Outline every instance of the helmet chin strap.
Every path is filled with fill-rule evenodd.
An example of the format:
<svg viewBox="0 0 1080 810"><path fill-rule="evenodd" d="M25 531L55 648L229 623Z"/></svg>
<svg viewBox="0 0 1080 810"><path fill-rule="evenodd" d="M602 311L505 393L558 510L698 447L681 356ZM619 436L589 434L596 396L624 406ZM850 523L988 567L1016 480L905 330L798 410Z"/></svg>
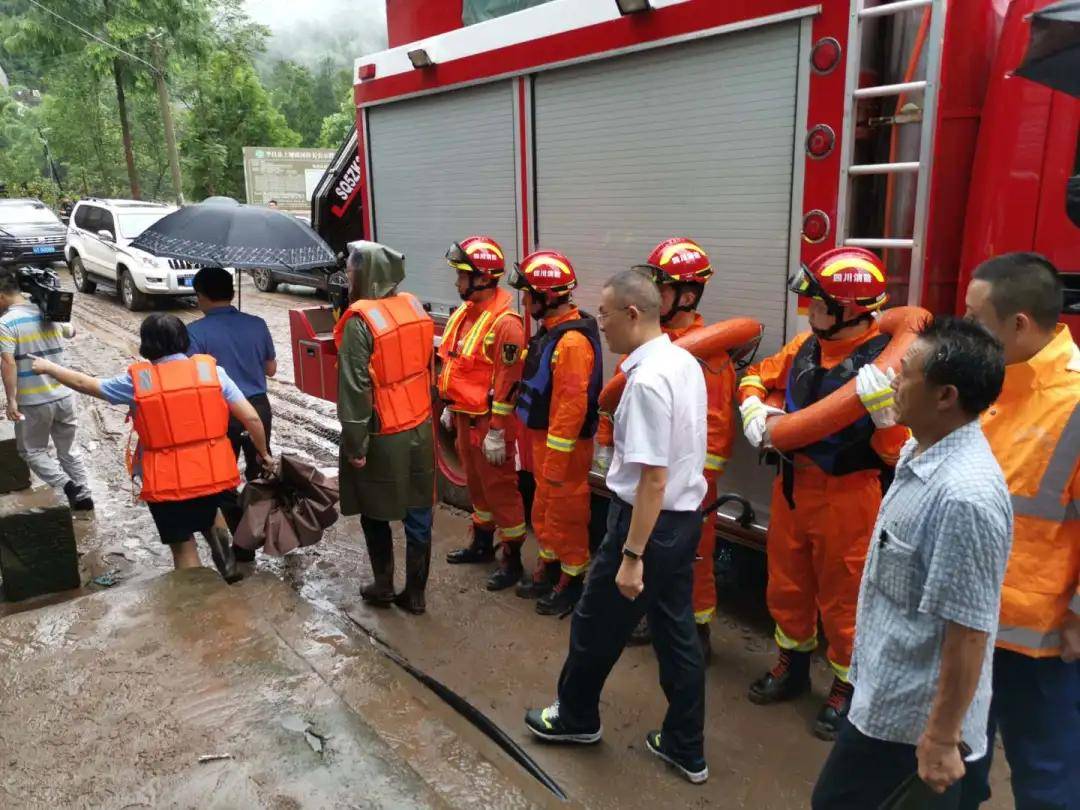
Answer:
<svg viewBox="0 0 1080 810"><path fill-rule="evenodd" d="M476 284L476 279L483 276L479 273L474 272L469 274L469 284L464 292L459 294L463 301L469 301L474 293L496 288L498 284L498 279L493 279L487 284L481 286Z"/></svg>
<svg viewBox="0 0 1080 810"><path fill-rule="evenodd" d="M552 310L569 302L570 298L569 294L560 296L554 299L549 298L547 295L541 295L530 292L530 314L537 320L541 320Z"/></svg>
<svg viewBox="0 0 1080 810"><path fill-rule="evenodd" d="M679 312L696 312L704 291L704 285L687 282L677 282L672 285L675 292L675 297L673 305L666 315L661 315L660 322L662 326L667 325ZM695 293L694 301L690 304L682 305L678 303L683 293L689 290Z"/></svg>
<svg viewBox="0 0 1080 810"><path fill-rule="evenodd" d="M864 312L849 320L842 320L844 307L828 296L822 299L826 305L828 314L836 319L835 324L827 329L818 329L812 327L812 331L817 338L826 340L830 339L843 330L864 321L871 320L870 312Z"/></svg>

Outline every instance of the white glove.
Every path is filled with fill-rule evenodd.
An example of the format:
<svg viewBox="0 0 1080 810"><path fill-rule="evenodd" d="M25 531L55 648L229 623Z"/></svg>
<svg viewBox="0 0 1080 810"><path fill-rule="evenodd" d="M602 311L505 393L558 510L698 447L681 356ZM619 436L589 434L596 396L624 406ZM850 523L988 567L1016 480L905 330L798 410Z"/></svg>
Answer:
<svg viewBox="0 0 1080 810"><path fill-rule="evenodd" d="M785 413L782 409L775 408L764 403L757 396L749 396L740 407L740 413L742 417L744 434L753 447L761 447L765 434L767 417L774 415L781 415Z"/></svg>
<svg viewBox="0 0 1080 810"><path fill-rule="evenodd" d="M613 453L613 447L597 444L595 447L592 468L595 471L606 476L611 464Z"/></svg>
<svg viewBox="0 0 1080 810"><path fill-rule="evenodd" d="M490 429L486 435L482 447L484 455L489 464L493 466L501 466L506 462L507 454L505 438L503 430Z"/></svg>
<svg viewBox="0 0 1080 810"><path fill-rule="evenodd" d="M452 411L448 407L444 407L440 416L440 423L445 430L449 432L454 432L454 416Z"/></svg>
<svg viewBox="0 0 1080 810"><path fill-rule="evenodd" d="M892 427L898 424L892 382L896 375L890 367L887 371L882 371L871 362L859 369L856 379L856 391L861 402L869 414L876 428L882 429Z"/></svg>

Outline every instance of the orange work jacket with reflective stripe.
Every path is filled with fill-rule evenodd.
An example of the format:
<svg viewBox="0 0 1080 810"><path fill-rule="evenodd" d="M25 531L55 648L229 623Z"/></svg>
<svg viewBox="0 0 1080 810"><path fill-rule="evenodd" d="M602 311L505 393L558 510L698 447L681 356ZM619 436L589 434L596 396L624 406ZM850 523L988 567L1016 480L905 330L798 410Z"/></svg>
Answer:
<svg viewBox="0 0 1080 810"><path fill-rule="evenodd" d="M522 350L524 346L524 329L521 317L511 309L512 299L507 291L498 288L493 297L483 302L466 301L453 313L443 333L438 353L442 363L438 381L439 394L452 411L477 416L491 413L491 428L502 429L513 411L513 395L522 373Z"/></svg>
<svg viewBox="0 0 1080 810"><path fill-rule="evenodd" d="M707 444L705 472L717 475L722 473L731 455L734 439L733 403L736 385L735 371L728 355L724 353L722 357L708 363L699 361L705 378L707 395ZM705 326L703 316L696 312L693 321L688 325L680 329L665 327L663 331L674 341ZM610 415L602 413L596 440L599 445L613 446L613 425ZM624 356L617 367L621 367Z"/></svg>
<svg viewBox="0 0 1080 810"><path fill-rule="evenodd" d="M392 435L415 428L431 417L431 359L434 343L434 324L418 300L408 292L376 300L363 299L354 302L339 320L334 329L335 345L340 348L347 322L355 316L362 319L374 340L369 365L374 410L377 418L376 435Z"/></svg>
<svg viewBox="0 0 1080 810"><path fill-rule="evenodd" d="M785 391L794 359L805 342L813 335L812 331L799 334L775 354L748 368L739 384L738 399L740 404L751 396L758 396L763 402L772 391ZM866 332L848 339L820 340L820 363L823 368L830 369L842 362L859 346L879 336L880 332L875 321ZM871 448L888 466L895 466L902 448L911 434L905 426L897 425L889 428L875 430L870 441Z"/></svg>
<svg viewBox="0 0 1080 810"><path fill-rule="evenodd" d="M1065 325L1059 325L1051 342L1027 362L1007 365L1001 396L981 417L983 430L1005 475L1012 498L1014 514L1014 537L1004 582L997 646L1037 658L1061 655L1061 625L1067 610L1080 614L1080 352Z"/></svg>
<svg viewBox="0 0 1080 810"><path fill-rule="evenodd" d="M227 436L229 409L221 389L215 359L207 355L195 355L189 358L160 363L140 362L129 367L134 389L134 427L139 436L141 453L142 500L152 503L185 500L218 493L238 486L240 482L235 453Z"/></svg>

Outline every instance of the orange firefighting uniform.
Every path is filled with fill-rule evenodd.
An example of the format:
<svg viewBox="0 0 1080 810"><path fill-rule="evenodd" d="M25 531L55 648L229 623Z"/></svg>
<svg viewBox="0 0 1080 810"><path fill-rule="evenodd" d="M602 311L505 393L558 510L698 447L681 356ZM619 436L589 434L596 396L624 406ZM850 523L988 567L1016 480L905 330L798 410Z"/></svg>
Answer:
<svg viewBox="0 0 1080 810"><path fill-rule="evenodd" d="M536 488L532 510L532 522L539 546L539 557L546 562L559 562L562 571L570 576L578 576L586 570L589 560L588 526L590 518L591 498L588 477L593 454L593 440L579 437L588 412L588 387L596 359L589 338L577 331L569 331L560 338L553 354L551 367L552 381L548 430L528 430L531 444ZM544 326L549 330L565 322L580 319L580 311L572 306L565 315L544 317Z"/></svg>
<svg viewBox="0 0 1080 810"><path fill-rule="evenodd" d="M713 502L717 494L717 483L731 454L735 432L732 407L736 386L735 370L728 356L724 355L713 362L701 364L706 383L708 408L707 422L708 444L704 473L708 486L703 506ZM714 556L716 541L716 516L714 511L703 521L697 555L693 569L693 606L696 623L707 624L715 614L717 603ZM695 313L694 319L688 327L678 329L664 327L664 331L673 341L705 326L702 315ZM611 446L613 442L613 423L606 413L601 419L596 441L603 446Z"/></svg>
<svg viewBox="0 0 1080 810"><path fill-rule="evenodd" d="M215 359L207 354L156 364L140 362L128 367L134 389L134 428L139 437L139 458L128 458L128 471L134 474L137 466L142 479L141 500L151 503L186 500L234 489L241 484L235 456L227 435L230 408L223 397Z"/></svg>
<svg viewBox="0 0 1080 810"><path fill-rule="evenodd" d="M1062 650L1061 627L1067 610L1080 614L1080 353L1065 325L1059 325L1054 339L1028 362L1006 365L1004 385L998 399L981 417L982 427L1008 482L1014 510L1014 537L1002 592L1001 617L996 646L1035 658L1060 657Z"/></svg>
<svg viewBox="0 0 1080 810"><path fill-rule="evenodd" d="M512 298L507 291L497 288L495 296L483 303L465 301L453 314L443 334L439 354L443 364L438 385L440 396L455 415L456 447L464 469L473 506L473 523L478 529L498 530L503 542L524 542L526 531L523 503L519 492L514 451L518 422L513 413L514 391L521 377L524 329L521 317L511 309ZM491 465L483 455L482 444L489 429L503 429L507 450L506 462L498 467Z"/></svg>
<svg viewBox="0 0 1080 810"><path fill-rule="evenodd" d="M862 470L842 475L829 475L805 454L794 454L793 509L784 494L781 475L774 482L767 540L768 572L767 605L776 624L775 637L780 648L807 652L817 647L817 623L819 610L829 644L827 657L836 675L846 682L852 654L858 593L868 545L882 497L879 470ZM752 395L764 400L769 392L785 390L793 360L812 332L799 334L774 355L749 368L739 386L739 403ZM822 368L831 369L850 355L857 347L881 335L875 323L864 334L846 340L820 340ZM888 466L895 466L900 450L909 437L907 427L898 426L873 432L870 447Z"/></svg>

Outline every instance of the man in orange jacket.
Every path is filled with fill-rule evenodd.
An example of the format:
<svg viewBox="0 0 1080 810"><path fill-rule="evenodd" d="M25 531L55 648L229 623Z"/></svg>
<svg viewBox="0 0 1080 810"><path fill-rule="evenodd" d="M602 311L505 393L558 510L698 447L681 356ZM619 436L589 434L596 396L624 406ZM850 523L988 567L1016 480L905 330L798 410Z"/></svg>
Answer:
<svg viewBox="0 0 1080 810"><path fill-rule="evenodd" d="M511 308L512 297L497 286L506 269L502 248L488 236L472 236L449 247L445 259L457 273L456 286L463 303L452 315L443 333L439 354L442 363L437 386L445 406L440 421L444 428L456 432L456 448L465 470L473 507L471 544L447 554L450 564L485 563L495 558L494 535L498 529L502 547L498 569L488 578L487 589L495 591L514 586L522 576L521 547L526 535L523 503L518 489L515 449L518 423L513 413L514 396L521 376L524 329L521 317Z"/></svg>
<svg viewBox="0 0 1080 810"><path fill-rule="evenodd" d="M588 479L593 453L593 439L598 423L598 399L602 381L602 352L596 319L580 312L571 299L571 292L577 285L576 273L567 257L554 251L538 251L522 260L509 283L525 293L529 313L543 325L530 342L517 401L516 413L528 432L531 442L536 491L532 509L532 524L539 544L539 557L532 578L519 584L516 595L537 600L536 611L543 615L561 615L572 609L580 596L589 560L590 489Z"/></svg>
<svg viewBox="0 0 1080 810"><path fill-rule="evenodd" d="M970 764L964 779L962 808L974 808L990 796L988 780L996 728L1001 731L1017 809L1071 810L1080 806L1080 503L1080 353L1066 325L1057 323L1063 307L1063 282L1053 265L1038 254L1014 253L990 259L977 268L966 294L967 316L979 321L1004 344L1006 360L1005 381L999 398L982 416L982 428L1004 473L1013 498L1014 536L1002 593L1001 614L993 665L993 692L988 725L989 751L981 761Z"/></svg>
<svg viewBox="0 0 1080 810"><path fill-rule="evenodd" d="M676 237L665 240L655 247L644 264L637 267L656 281L661 295L661 326L672 341L706 327L703 317L697 312L707 281L713 274L709 257L702 247L691 239ZM708 402L708 443L704 473L708 489L703 505L714 502L718 481L730 456L734 439L732 411L736 385L735 371L729 358L725 355L710 362L701 362L706 382ZM709 625L716 611L717 601L715 568L716 517L714 512L703 521L697 555L693 568L693 609L706 663L712 658ZM598 440L601 447L598 453L599 467L604 468L612 447L611 420L605 414ZM632 643L647 643L651 638L644 618L632 637Z"/></svg>
<svg viewBox="0 0 1080 810"><path fill-rule="evenodd" d="M738 388L744 432L755 448L767 443L767 419L784 411L763 404L768 393L784 391L788 413L810 406L857 377L857 389L867 413L852 425L781 460L781 472L774 484L767 541L768 561L767 605L776 624L775 637L781 652L776 666L752 684L748 698L759 705L791 699L810 689L809 656L816 647L819 611L829 643L828 660L835 675L830 694L815 723L814 734L832 740L849 707L852 687L848 680L859 586L869 541L882 498L882 472L894 466L910 432L896 423L889 377L871 364L888 343L888 336L880 333L871 314L887 302L884 266L874 254L860 248L839 248L827 252L793 278L788 288L810 298L808 316L812 332L800 334L773 356L748 369Z"/></svg>

